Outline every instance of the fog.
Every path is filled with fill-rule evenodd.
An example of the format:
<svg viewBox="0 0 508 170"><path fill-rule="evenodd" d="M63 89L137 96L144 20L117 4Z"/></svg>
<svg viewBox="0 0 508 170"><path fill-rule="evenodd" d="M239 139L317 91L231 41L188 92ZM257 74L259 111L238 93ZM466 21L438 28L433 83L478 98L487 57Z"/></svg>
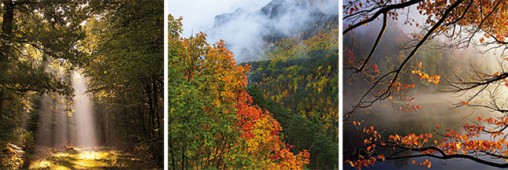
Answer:
<svg viewBox="0 0 508 170"><path fill-rule="evenodd" d="M433 40L428 40L413 57L403 71L403 76L398 78L409 80L413 76L412 83L417 83L422 82L409 73L416 65L416 63L423 61L423 66L421 70L433 74L439 74L441 77L441 83L436 86L424 86L417 84L417 88L411 92L415 97L415 104L432 103L431 107L437 104L451 107L455 104L465 100L479 89L474 89L466 94L462 93L449 93L445 94L436 92L448 90L446 86L448 80L452 82L455 81L455 72L462 78L470 78L474 73L473 68L488 75L501 70L500 63L504 63L504 67L506 67L506 61L500 61L500 56L496 55L495 51L483 53L484 48L472 45L468 48L454 49L439 46L447 41L441 38L438 38ZM389 23L398 23L396 24L388 24L387 29L368 66L375 64L379 65L380 75L390 71L394 66L399 64L396 60L407 57L408 51L413 49L405 50L400 49L400 45L408 41L407 34L415 31L421 31L414 26L403 24L401 20L395 21L390 19ZM367 56L379 32L381 21L376 21L366 26L361 26L359 30L349 33L344 36L344 48L351 48L354 52L357 60L361 60ZM345 70L344 74L345 86L344 108L346 113L358 101L360 96L364 94L370 86L359 74L355 74L350 70ZM432 61L426 53L439 54L441 56L438 61ZM477 97L478 100L486 101L488 96L485 93ZM498 88L499 93L508 92L508 88ZM435 65L432 69L426 62L435 62ZM415 96L427 96L420 99ZM437 93L428 94L429 91ZM400 51L405 51L401 56ZM493 90L493 88L487 88L487 90ZM428 96L437 96L432 98Z"/></svg>
<svg viewBox="0 0 508 170"><path fill-rule="evenodd" d="M169 10L170 14L177 18L182 17L184 18L183 23L184 28L183 35L185 37L189 37L194 34L198 32L212 27L213 25L215 16L220 14L232 12L239 8L244 8L249 7L252 9L258 9L265 5L269 3L270 0L259 0L253 1L243 0L215 0L211 1L207 0L168 0L167 3L169 3Z"/></svg>
<svg viewBox="0 0 508 170"><path fill-rule="evenodd" d="M170 1L170 13L176 17L183 16L184 32L184 36L187 37L194 33L201 31L205 32L208 36L208 41L212 43L222 39L225 41L226 45L235 55L235 59L240 62L258 60L264 59L264 52L269 44L267 41L271 38L289 36L314 26L315 24L330 16L336 16L338 13L338 1L332 0L282 0L240 1L234 2L225 0L212 3L204 0L200 1L193 0L185 2L181 1Z"/></svg>
<svg viewBox="0 0 508 170"><path fill-rule="evenodd" d="M41 110L40 117L38 122L37 135L37 144L40 145L50 147L63 148L62 146L71 144L75 142L75 136L72 130L73 129L74 119L67 114L70 108L69 108L67 103L69 102L67 97L63 95L52 93L43 93L41 100ZM60 80L65 80L67 77L65 70L61 67L53 67L49 65L46 65L46 72L53 75Z"/></svg>
<svg viewBox="0 0 508 170"><path fill-rule="evenodd" d="M98 139L96 127L97 123L94 116L93 103L89 93L86 93L88 89L86 78L82 74L77 71L70 72L65 68L56 64L52 64L46 63L46 71L63 82L67 82L71 83L74 90L73 97L51 92L47 92L42 95L41 102L41 110L39 119L38 119L36 144L40 147L49 147L61 150L67 147L77 146L81 148L87 148L91 149L98 146Z"/></svg>
<svg viewBox="0 0 508 170"><path fill-rule="evenodd" d="M72 77L72 82L74 90L74 112L76 120L77 144L77 146L82 147L96 147L98 142L96 128L97 127L94 116L93 103L91 97L89 93L87 93L88 87L86 83L86 79L79 71L74 71Z"/></svg>
<svg viewBox="0 0 508 170"><path fill-rule="evenodd" d="M412 133L433 133L435 137L440 138L434 131L442 133L448 128L463 132L465 124L475 124L477 116L490 117L499 117L505 114L467 105L457 107L459 103L465 101L476 93L480 88L473 89L467 92L453 93L441 92L451 87L447 86L448 80L452 82L456 81L451 69L466 82L476 77L474 69L489 75L497 71L501 72L501 67L507 68L508 64L498 50L484 53L485 47L477 46L473 43L468 48L458 49L445 48L439 45L450 41L443 37L438 37L426 42L403 70L399 80L403 83L415 83L417 88L404 91L413 101L408 102L409 106L418 105L423 106L418 110L404 111L399 108L406 105L405 101L398 100L396 95L392 96L393 100L378 101L368 108L359 110L352 118L357 121L364 121L362 126L373 126L382 133L385 138L389 135L396 134L404 135ZM390 20L384 35L370 62L366 65L371 68L372 64L377 64L381 73L376 79L385 73L390 71L401 63L399 59L407 57L408 52L403 52L397 47L407 41L407 34L420 31L417 27L404 24L404 18L400 17L398 21ZM344 47L353 50L357 60L361 60L368 55L380 28L381 21L376 21L366 26L362 26L344 36ZM355 74L350 70L344 70L344 113L349 112L371 85L369 77L365 78L359 74ZM351 158L356 149L362 141L360 133L345 125L344 134L344 152L345 159ZM440 85L430 85L416 76L409 74L411 70L417 68L416 63L421 61L425 64L419 69L429 73L442 75ZM456 159L442 164L437 160L433 160L433 168L465 167L483 169L487 165ZM380 163L376 163L374 169L418 168L410 165L410 159ZM507 98L508 87L501 83L495 97L501 108L506 108ZM476 104L489 104L491 100L488 91L494 91L496 86L492 85L469 103ZM384 83L374 90L376 94L386 87ZM481 135L478 139L492 139L487 135ZM372 93L365 101L374 99ZM436 129L436 125L440 125L441 129Z"/></svg>

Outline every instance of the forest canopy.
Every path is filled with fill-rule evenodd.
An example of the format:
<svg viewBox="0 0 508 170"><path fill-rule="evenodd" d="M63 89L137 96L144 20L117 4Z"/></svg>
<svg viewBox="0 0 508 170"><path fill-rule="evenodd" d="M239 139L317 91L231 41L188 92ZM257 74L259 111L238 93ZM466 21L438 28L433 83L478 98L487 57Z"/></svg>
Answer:
<svg viewBox="0 0 508 170"><path fill-rule="evenodd" d="M180 35L182 30L181 19L175 19L170 14L169 19L169 112L169 169L192 168L249 168L272 169L303 169L309 162L309 153L305 150L296 154L290 151L290 146L283 142L280 133L282 129L278 121L274 119L271 113L252 103L252 98L246 91L249 66L236 65L233 53L227 50L223 41L212 44L208 44L205 33L200 33L188 38L181 38Z"/></svg>
<svg viewBox="0 0 508 170"><path fill-rule="evenodd" d="M62 167L74 169L84 169L102 167L117 168L162 167L163 154L161 150L163 146L162 126L163 106L163 1L144 0L110 1L79 0L73 1L60 1L48 0L36 1L4 0L0 10L2 30L0 37L0 118L0 149L0 169L10 169L23 168L42 169ZM79 163L83 149L101 155L101 159L96 159L97 165L91 162L83 164ZM78 137L85 132L94 132L93 140L95 145L87 149L82 146L83 141ZM121 161L117 164L105 163L106 159L110 161ZM138 158L126 158L130 154L136 154ZM81 119L84 113L92 119ZM86 122L91 122L88 127L79 125ZM69 157L54 157L63 154ZM86 100L78 97L88 96ZM87 107L81 107L85 102Z"/></svg>

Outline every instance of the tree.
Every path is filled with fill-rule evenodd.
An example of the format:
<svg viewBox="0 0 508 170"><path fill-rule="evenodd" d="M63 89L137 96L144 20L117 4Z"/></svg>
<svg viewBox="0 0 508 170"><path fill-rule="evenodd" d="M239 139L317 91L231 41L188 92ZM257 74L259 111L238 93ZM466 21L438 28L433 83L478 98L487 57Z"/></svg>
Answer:
<svg viewBox="0 0 508 170"><path fill-rule="evenodd" d="M174 19L170 14L169 19L169 67L170 73L169 96L169 165L171 169L184 168L198 168L202 169L215 168L251 168L255 167L262 168L301 168L308 163L309 153L305 152L295 155L289 151L288 147L281 142L280 135L281 128L277 121L267 112L263 112L259 107L251 105L252 99L245 90L247 83L247 74L249 66L236 65L233 53L226 49L224 42L220 41L212 45L208 44L204 33L199 33L189 38L180 38L181 28L181 19Z"/></svg>
<svg viewBox="0 0 508 170"><path fill-rule="evenodd" d="M0 115L3 119L0 123L0 147L4 150L7 142L16 145L27 152L20 159L24 161L22 168L28 168L35 145L45 143L40 141L35 141L37 129L44 130L45 126L38 124L41 117L47 116L42 105L49 108L57 107L54 103L72 104L71 96L73 91L71 87L70 72L76 70L86 73L94 97L101 134L101 143L106 145L123 146L149 157L158 159L157 163L161 166L163 156L161 151L163 143L162 131L163 101L163 35L163 5L162 1L146 1L142 0L122 1L91 1L87 0L69 1L57 1L3 0L1 5L2 29L0 36ZM49 113L53 125L63 120L55 118L57 110ZM66 115L63 119L68 120L72 117L72 109ZM21 167L6 165L7 170ZM3 168L3 159L5 154L1 154ZM132 123L137 128L131 128Z"/></svg>
<svg viewBox="0 0 508 170"><path fill-rule="evenodd" d="M38 111L36 107L42 93L53 92L64 94L70 94L71 90L67 83L46 72L45 68L56 59L65 59L72 61L82 55L75 47L83 37L80 24L86 16L82 12L88 9L81 6L83 1L64 2L60 1L18 1L6 0L1 2L2 30L0 37L0 115L1 119L0 124L0 145L3 149L7 142L14 143L24 148L29 147L33 144L33 126L37 121ZM3 160L0 167L7 166L8 169L21 167L24 163L14 166L6 165ZM21 125L25 121L29 121L30 126L26 129Z"/></svg>
<svg viewBox="0 0 508 170"><path fill-rule="evenodd" d="M95 10L84 23L84 31L86 38L80 42L79 50L87 54L78 60L81 71L89 78L90 91L94 94L100 125L103 143L111 145L126 145L133 148L145 148L143 153L150 153L146 156L154 159L158 165L162 167L163 152L159 152L163 147L163 93L164 89L163 64L163 17L163 6L160 1L144 0L133 0L113 3L94 1L89 4ZM120 139L124 139L122 143Z"/></svg>
<svg viewBox="0 0 508 170"><path fill-rule="evenodd" d="M249 64L252 68L249 74L249 94L253 97L255 104L269 111L281 125L285 136L284 141L293 145L292 152L308 150L312 156L310 162L309 167L317 169L332 169L338 167L338 155L336 151L338 147L338 118L338 81L337 66L338 60L337 55L338 51L337 42L338 29L333 29L335 24L332 20L324 24L330 24L332 29L318 29L311 33L300 33L275 41L271 49L266 51L267 60L245 63L243 65Z"/></svg>
<svg viewBox="0 0 508 170"><path fill-rule="evenodd" d="M476 157L475 154L485 154L498 159L505 159L504 140L498 136L505 130L503 109L497 101L498 87L505 82L504 70L493 74L471 68L469 75L455 74L446 80L445 90L452 92L472 92L472 95L466 96L464 100L460 102L455 106L470 107L482 107L492 109L500 114L502 118L490 118L478 117L475 125L464 124L465 133L460 133L447 128L443 134L436 132L442 140L438 140L431 134L387 135L383 135L373 126L363 124L354 118L358 111L370 107L375 103L382 100L395 100L401 91L413 86L400 81L404 72L409 72L413 75L435 84L441 84L441 75L432 75L421 70L421 64L411 65L416 55L430 40L443 38L447 41L439 47L451 49L466 48L473 45L483 47L485 52L496 49L500 49L503 56L505 47L506 29L502 24L506 19L506 14L502 9L507 5L505 1L496 0L490 1L468 0L436 1L410 0L406 1L387 1L346 1L344 8L344 20L346 24L343 34L348 34L366 24L371 23L377 19L381 19L381 28L368 54L358 61L352 52L347 53L348 60L346 69L371 77L365 92L351 109L344 114L345 126L351 126L365 134L364 149L356 155L356 159L347 161L351 166L359 168L371 166L377 161L383 161L387 159L397 159L421 157L427 156L442 159L460 158L469 159L484 164L504 168L506 164ZM393 68L388 68L384 70L376 65L369 67L378 49L377 48L382 39L387 37L384 34L390 22L397 21L401 10L416 7L418 14L411 14L423 16L425 21L412 20L408 18L405 23L410 26L414 25L422 29L420 33L412 34L407 42L402 44L401 48L409 50L402 61ZM488 92L490 101L485 104L471 104L474 100L485 94L484 92ZM385 147L394 149L387 154L383 154L375 147ZM489 134L493 137L489 140L482 140L477 137L483 134ZM431 167L431 162L427 160L419 164ZM404 151L415 151L405 155L399 155ZM487 125L492 126L492 130L485 130ZM414 105L415 110L420 108ZM503 64L499 68L503 70ZM441 126L436 126L437 130Z"/></svg>
<svg viewBox="0 0 508 170"><path fill-rule="evenodd" d="M312 155L308 168L315 168L319 169L324 168L332 169L337 167L338 152L337 154L338 147L337 143L333 140L333 137L326 133L325 130L319 122L307 118L303 115L298 114L291 110L286 108L281 104L269 98L265 98L261 91L256 87L249 87L248 92L250 96L252 96L253 103L261 108L270 112L273 116L280 124L282 128L282 134L284 134L283 142L291 144L290 150L294 153L305 150L308 150L309 154Z"/></svg>

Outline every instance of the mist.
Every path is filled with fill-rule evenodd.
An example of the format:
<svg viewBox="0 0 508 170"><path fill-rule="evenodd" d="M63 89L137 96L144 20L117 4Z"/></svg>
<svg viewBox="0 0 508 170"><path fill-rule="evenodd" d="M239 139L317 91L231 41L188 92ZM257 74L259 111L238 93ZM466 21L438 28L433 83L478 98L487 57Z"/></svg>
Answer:
<svg viewBox="0 0 508 170"><path fill-rule="evenodd" d="M211 3L203 1L176 2L170 3L170 13L176 17L183 16L184 37L187 37L200 31L205 32L208 36L208 41L213 44L221 39L225 41L226 46L235 54L235 59L239 62L255 61L265 59L264 55L264 51L270 47L271 41L280 38L296 35L298 33L314 27L317 23L324 22L329 18L338 15L338 1L332 0L278 0L244 1L234 2L225 0ZM200 11L199 14L194 11Z"/></svg>
<svg viewBox="0 0 508 170"><path fill-rule="evenodd" d="M184 18L183 23L184 30L183 31L183 37L188 37L213 26L215 16L226 13L234 12L236 9L241 8L249 7L252 9L258 9L264 6L270 2L270 0L247 1L229 0L216 0L212 1L202 0L169 0L169 11L175 18L182 17Z"/></svg>
<svg viewBox="0 0 508 170"><path fill-rule="evenodd" d="M88 87L86 83L86 78L82 74L77 71L74 71L72 77L72 82L74 90L74 107L76 119L77 142L77 146L82 147L94 147L98 146L98 141L96 132L96 128L97 124L95 123L93 106L93 102L89 93L87 93Z"/></svg>
<svg viewBox="0 0 508 170"><path fill-rule="evenodd" d="M68 112L70 108L68 106L69 100L66 96L55 93L43 93L41 100L41 115L38 121L37 136L36 143L41 146L60 148L65 145L71 144L76 142L75 137L75 133L73 133L74 127L74 119L68 116ZM62 67L56 67L45 63L45 71L54 76L61 81L68 79L68 75Z"/></svg>
<svg viewBox="0 0 508 170"><path fill-rule="evenodd" d="M472 45L467 48L444 48L440 45L447 43L446 39L438 37L426 42L409 62L399 77L399 81L403 83L416 84L416 88L408 90L404 92L407 97L412 99L407 102L399 100L395 94L392 101L388 99L376 102L367 109L360 109L355 116L356 120L365 121L366 124L373 125L387 134L432 133L436 125L458 130L463 130L463 125L470 122L478 116L491 117L497 117L501 114L488 109L464 106L458 107L458 103L465 101L470 97L475 95L478 89L465 92L453 93L442 92L450 88L447 81L453 82L457 81L454 75L467 79L474 73L473 69L489 74L501 70L504 65L500 65L499 56L494 52L482 53L485 49L479 46ZM400 46L409 40L407 34L422 31L417 27L403 24L404 20L389 20L385 34L367 66L371 68L375 63L379 68L381 76L400 64L402 59L406 57L411 49L401 49ZM366 26L361 26L353 32L343 35L344 49L351 49L356 57L356 61L360 61L368 55L379 32L381 25L381 21L375 21ZM346 69L344 73L344 112L349 112L371 86L370 78ZM428 73L441 75L441 83L434 85L424 82L416 76L409 73L411 69L414 69L418 62L423 62L422 70ZM362 142L352 138L359 135L351 129L345 128L344 136L354 142L346 142L345 153L354 152L355 142ZM475 97L471 102L480 103L488 103L490 99L489 92L493 91L496 87L488 87L484 92ZM496 100L503 101L508 100L504 94L508 92L508 88L502 87L497 90ZM400 108L407 104L412 105L419 105L422 109L405 111ZM372 91L382 91L387 86L380 86ZM371 95L364 100L369 101L375 98Z"/></svg>
<svg viewBox="0 0 508 170"><path fill-rule="evenodd" d="M489 74L500 70L499 61L499 56L480 53L481 50L473 46L463 49L440 48L440 44L447 43L442 39L437 38L426 42L409 62L407 67L402 72L399 81L403 83L416 84L416 88L404 92L408 97L414 99L409 104L422 106L421 110L409 111L404 111L400 109L406 102L395 100L385 100L377 102L368 109L360 110L356 116L357 120L363 120L380 128L395 132L412 132L427 133L437 124L445 125L450 128L461 128L465 121L472 120L478 115L489 116L497 116L489 110L468 107L464 106L456 108L457 104L474 95L477 89L461 93L448 93L442 92L451 89L447 82L457 81L455 75L466 79L474 73L472 68ZM397 23L399 24L388 24L385 34L367 66L378 65L381 76L390 71L401 63L401 60L407 56L409 50L399 49L400 45L408 41L407 36L408 28L413 26ZM351 49L358 62L365 58L372 47L380 28L380 22L373 22L367 26L363 26L357 31L345 35L343 40L345 49ZM349 112L352 108L373 84L368 83L370 79L359 74L355 74L353 70L344 70L344 112ZM423 63L422 70L432 75L437 74L441 76L441 83L437 85L428 84L421 80L417 76L410 74L410 70L414 68L419 62ZM482 93L471 102L488 102L490 96L486 93ZM500 95L508 92L508 88L497 89ZM382 91L386 86L382 86L374 89L374 91ZM499 101L506 101L506 97L498 96ZM373 100L374 96L367 96L366 101ZM404 22L391 20L388 23ZM493 90L490 86L486 91ZM412 127L408 129L403 127Z"/></svg>
<svg viewBox="0 0 508 170"><path fill-rule="evenodd" d="M45 71L64 82L71 82L73 90L73 97L51 92L43 93L41 101L41 114L38 120L37 137L36 141L39 146L50 147L61 150L67 147L78 146L76 147L93 149L99 145L96 126L98 125L94 116L93 101L88 91L87 79L77 70L70 72L63 67L58 65L45 63Z"/></svg>

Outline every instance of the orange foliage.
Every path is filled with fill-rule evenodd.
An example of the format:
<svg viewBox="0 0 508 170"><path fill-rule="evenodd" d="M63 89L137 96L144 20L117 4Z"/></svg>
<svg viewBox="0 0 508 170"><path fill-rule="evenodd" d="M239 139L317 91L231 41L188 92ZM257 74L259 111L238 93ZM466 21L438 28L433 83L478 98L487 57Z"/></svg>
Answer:
<svg viewBox="0 0 508 170"><path fill-rule="evenodd" d="M238 126L241 127L242 132L241 137L245 139L247 147L245 151L251 155L258 164L257 167L264 169L303 169L306 164L309 164L310 155L305 149L296 155L289 150L290 148L283 143L280 137L280 132L282 128L278 122L272 117L268 111L263 111L257 106L252 106L252 99L246 91L242 89L239 93L238 97L237 110L236 114L238 119Z"/></svg>
<svg viewBox="0 0 508 170"><path fill-rule="evenodd" d="M451 129L446 129L440 140L433 140L433 134L413 134L404 135L394 134L389 136L386 144L383 139L373 134L376 132L372 126L364 128L363 133L369 135L363 142L368 154L364 155L359 155L357 160L346 160L351 166L359 169L371 166L378 160L384 160L384 156L372 156L377 142L382 146L410 148L423 148L431 146L440 150L447 155L460 154L464 155L469 154L485 153L507 155L508 153L508 144L503 133L504 127L508 126L508 117L494 118L477 117L478 122L494 128L490 129L486 128L486 126L465 124L463 127L466 133L461 133ZM441 33L448 31L455 31L456 26L460 26L477 29L476 31L483 31L484 35L479 39L480 43L501 44L505 43L508 37L508 28L507 26L508 14L505 9L508 7L508 1L502 0L472 0L470 1L463 1L452 10L436 32ZM436 0L434 1L422 1L415 5L420 14L426 18L424 25L429 26L436 24L443 14L455 1ZM374 1L370 2L366 0L367 4L359 4L364 1L349 1L345 2L344 11L345 15L352 15L361 14L362 11L361 6L374 6L378 5L382 8L391 4L401 3L402 2L389 0L380 2ZM424 80L430 84L436 85L440 83L441 75L430 75L421 70L423 67L420 61L415 69L410 74L418 75L420 80ZM399 82L389 82L394 90L389 92L397 92L402 91L405 87ZM425 161L418 163L419 166L425 166L429 168L433 165L427 158ZM478 139L480 134L490 134L492 139L488 140ZM419 152L423 154L433 154L437 152L435 148ZM397 14L392 11L386 12L396 20ZM415 34L414 38L422 40L422 34ZM489 76L496 77L502 75L498 71ZM508 80L503 79L505 86L508 86ZM462 105L469 105L469 102L463 101ZM412 160L412 164L417 164L416 160ZM365 19L369 18L368 13L366 13ZM419 109L418 105L411 108ZM485 42L494 40L499 42ZM387 98L393 100L392 95ZM440 129L439 124L435 128ZM362 21L360 18L356 23ZM381 91L382 94L387 91Z"/></svg>
<svg viewBox="0 0 508 170"><path fill-rule="evenodd" d="M427 166L427 168L431 168L431 163L427 158L426 160L420 163L419 162L419 166Z"/></svg>
<svg viewBox="0 0 508 170"><path fill-rule="evenodd" d="M464 127L466 133L460 133L454 130L447 128L439 141L433 140L433 136L431 133L423 134L417 134L413 133L403 136L398 134L390 135L386 142L373 126L366 127L363 129L363 133L369 136L364 139L363 144L365 145L367 153L370 155L374 154L376 146L388 147L417 148L425 148L431 146L433 146L442 151L448 155L460 154L465 155L469 153L483 152L490 153L508 153L508 143L504 138L497 139L496 136L503 134L502 132L496 133L491 133L491 140L487 140L477 139L480 133L485 132L485 126L465 124ZM360 169L363 167L369 167L374 165L376 161L383 161L386 159L384 155L370 156L359 155L357 160L345 160L351 166ZM502 118L484 118L480 116L476 120L493 125L496 127L503 127L508 125L508 117ZM415 160L411 163L429 168L433 165L428 159L419 163ZM436 154L438 151L434 149L429 149L418 152L421 154ZM440 125L436 125L436 129L440 129Z"/></svg>
<svg viewBox="0 0 508 170"><path fill-rule="evenodd" d="M355 160L347 160L344 162L349 163L350 166L356 168L360 170L363 168L361 167L365 167L367 168L374 165L377 160L375 157L372 157L366 158L360 155L359 154L359 159Z"/></svg>
<svg viewBox="0 0 508 170"><path fill-rule="evenodd" d="M211 117L217 122L207 122L202 125L204 131L211 131L213 123L234 121L233 125L238 127L239 137L233 136L227 136L217 132L213 134L215 143L223 143L222 140L229 140L236 141L220 146L210 146L202 150L217 150L217 155L222 154L229 156L225 158L233 162L237 158L248 159L252 160L253 164L240 164L239 166L256 169L303 169L306 164L309 164L310 154L305 150L295 155L290 151L290 147L286 146L282 141L280 133L282 128L278 122L266 111L264 111L256 105L252 105L252 99L245 89L248 85L247 78L247 74L250 68L250 65L237 65L235 61L233 53L226 48L224 41L220 41L212 45L208 44L204 33L199 33L195 36L187 39L182 39L183 50L179 62L184 67L182 71L187 82L194 84L204 91L203 94L210 98L211 102L203 106L203 114ZM234 114L233 119L229 120L224 114ZM235 129L236 127L224 126L225 129ZM226 147L224 148L213 148L215 147Z"/></svg>
<svg viewBox="0 0 508 170"><path fill-rule="evenodd" d="M379 73L380 72L379 68L377 64L373 64L373 66L374 72Z"/></svg>
<svg viewBox="0 0 508 170"><path fill-rule="evenodd" d="M441 76L439 75L430 75L426 73L421 71L422 70L412 70L411 73L414 74L418 75L421 81L422 80L427 80L428 82L436 85L439 84L440 80L441 80Z"/></svg>
<svg viewBox="0 0 508 170"><path fill-rule="evenodd" d="M356 59L355 55L352 49L350 48L345 48L343 53L344 59L345 57L344 64L344 65L348 65L351 66L355 64L356 60Z"/></svg>

